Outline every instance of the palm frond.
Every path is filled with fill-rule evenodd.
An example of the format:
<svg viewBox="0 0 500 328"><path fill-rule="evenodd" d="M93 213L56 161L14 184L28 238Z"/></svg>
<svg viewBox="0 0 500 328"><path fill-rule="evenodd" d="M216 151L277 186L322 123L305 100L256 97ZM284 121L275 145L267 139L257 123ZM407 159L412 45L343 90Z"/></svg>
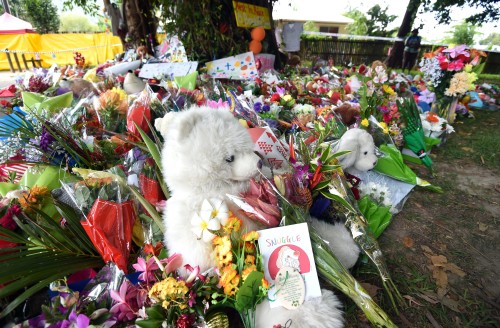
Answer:
<svg viewBox="0 0 500 328"><path fill-rule="evenodd" d="M47 215L40 211L35 211L36 219L24 214L14 218L21 232L14 232L0 227L0 239L19 243L16 247L0 250L0 283L5 285L0 291L0 298L7 297L13 298L10 302L0 313L0 318L3 318L28 298L54 281L81 270L93 267L101 267L105 264L80 224L78 213L69 210L67 205L62 211L65 215L67 224L63 226L56 223ZM64 207L61 203L57 206Z"/></svg>

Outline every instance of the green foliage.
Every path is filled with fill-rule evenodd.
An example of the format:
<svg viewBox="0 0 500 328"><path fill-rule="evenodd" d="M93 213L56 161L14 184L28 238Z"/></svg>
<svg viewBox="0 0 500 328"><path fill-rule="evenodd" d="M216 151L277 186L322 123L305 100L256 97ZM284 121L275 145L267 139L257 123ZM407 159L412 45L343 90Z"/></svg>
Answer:
<svg viewBox="0 0 500 328"><path fill-rule="evenodd" d="M36 29L38 33L43 34L54 32L58 32L60 23L59 18L56 7L51 0L22 0L21 2L23 10L24 11L28 21L30 21Z"/></svg>
<svg viewBox="0 0 500 328"><path fill-rule="evenodd" d="M452 8L460 8L467 7L480 9L479 13L469 16L466 21L477 25L486 22L496 22L500 16L500 6L498 6L498 0L435 0L437 1L424 0L424 10L430 10L436 13L436 17L440 23L449 23L451 19L450 12Z"/></svg>
<svg viewBox="0 0 500 328"><path fill-rule="evenodd" d="M354 20L354 22L350 24L347 25L347 30L349 34L358 35L367 35L367 18L365 14L358 9L350 9L348 12L343 14L345 16Z"/></svg>
<svg viewBox="0 0 500 328"><path fill-rule="evenodd" d="M388 6L384 10L377 4L368 10L367 15L368 13L368 35L385 37L390 36L396 32L397 28L389 30L387 30L388 25L394 21L398 17L395 15L387 15Z"/></svg>
<svg viewBox="0 0 500 328"><path fill-rule="evenodd" d="M66 13L60 16L60 26L59 28L60 32L95 32L99 30L98 26L90 22L87 16L79 14L70 13Z"/></svg>
<svg viewBox="0 0 500 328"><path fill-rule="evenodd" d="M369 9L366 14L358 9L351 9L346 13L344 15L354 20L355 22L348 25L347 30L350 34L359 35L364 35L385 37L393 35L397 29L387 30L388 25L394 21L398 17L395 15L391 15L387 14L388 6L384 10L377 4Z"/></svg>
<svg viewBox="0 0 500 328"><path fill-rule="evenodd" d="M488 48L491 49L495 45L500 45L500 33L492 32L494 33L491 33L485 38L479 41L479 44L482 45L488 45Z"/></svg>
<svg viewBox="0 0 500 328"><path fill-rule="evenodd" d="M304 31L317 32L319 32L319 29L313 21L309 21L304 24Z"/></svg>
<svg viewBox="0 0 500 328"><path fill-rule="evenodd" d="M456 45L463 44L470 46L474 44L474 37L476 34L476 28L478 28L471 23L464 21L459 24L454 25L451 31L447 32L450 36L450 37L444 39L443 42Z"/></svg>

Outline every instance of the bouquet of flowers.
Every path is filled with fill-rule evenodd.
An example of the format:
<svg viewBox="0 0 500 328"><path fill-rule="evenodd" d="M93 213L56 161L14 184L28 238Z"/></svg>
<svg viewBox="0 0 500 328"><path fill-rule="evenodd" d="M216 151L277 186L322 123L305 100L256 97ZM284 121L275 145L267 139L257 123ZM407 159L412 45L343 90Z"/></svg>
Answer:
<svg viewBox="0 0 500 328"><path fill-rule="evenodd" d="M95 247L99 252L105 262L114 262L122 271L127 272L128 260L131 248L132 234L134 223L137 218L137 213L129 191L128 187L122 186L120 182L115 180L110 176L103 174L100 176L87 176L85 179L74 184L67 184L63 185L63 189L80 211L82 218L81 224Z"/></svg>
<svg viewBox="0 0 500 328"><path fill-rule="evenodd" d="M437 99L436 105L440 116L445 117L451 124L454 121L455 111L459 98L465 95L466 92L475 89L474 83L477 79L477 75L474 71L474 68L479 66L482 57L487 56L484 52L474 49L470 49L465 45L459 45L453 48L448 48L440 47L435 51L430 53L426 53L420 64L420 69L424 74L424 79L427 80L432 91L435 92Z"/></svg>

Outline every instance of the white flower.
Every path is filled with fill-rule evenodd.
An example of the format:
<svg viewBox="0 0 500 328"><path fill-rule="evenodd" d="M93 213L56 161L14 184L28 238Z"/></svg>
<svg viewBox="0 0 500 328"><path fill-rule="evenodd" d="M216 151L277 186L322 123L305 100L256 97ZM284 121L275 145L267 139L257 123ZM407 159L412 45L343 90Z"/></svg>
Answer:
<svg viewBox="0 0 500 328"><path fill-rule="evenodd" d="M375 69L376 75L373 80L375 83L379 83L381 84L385 83L388 79L387 73L386 72L383 66L377 66Z"/></svg>
<svg viewBox="0 0 500 328"><path fill-rule="evenodd" d="M210 242L215 236L212 232L220 229L227 221L229 217L229 211L225 202L222 199L214 198L209 200L205 199L202 204L200 213L195 213L191 219L192 231L198 239L201 239L205 242Z"/></svg>

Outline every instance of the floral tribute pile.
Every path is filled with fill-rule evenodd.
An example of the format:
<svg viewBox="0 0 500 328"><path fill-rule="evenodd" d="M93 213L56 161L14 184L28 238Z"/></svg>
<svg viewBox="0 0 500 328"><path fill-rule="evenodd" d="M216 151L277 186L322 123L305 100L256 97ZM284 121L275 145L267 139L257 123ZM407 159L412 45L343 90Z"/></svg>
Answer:
<svg viewBox="0 0 500 328"><path fill-rule="evenodd" d="M405 197L397 198L391 180L436 191L441 189L418 177L404 162L401 150L408 147L419 161L432 169L432 161L425 155L433 145L440 144L453 128L443 116L451 118L450 99L456 99L463 108L467 108L467 92L474 89L475 69L483 53L459 45L452 49L439 49L422 59L422 77L412 78L390 71L380 62L348 68L323 67L304 76L290 68L284 73L266 71L253 81L215 80L201 73L194 88L186 88L171 82L160 85L152 81L140 93L128 94L123 89L124 77L106 74L107 63L86 73L83 69L84 58L75 53L76 69L37 69L8 88L11 97L0 102L4 115L0 119L0 292L2 320L23 319L23 326L36 327L100 326L105 327L137 326L144 327L200 327L234 319L220 313L223 308L235 308L245 327L252 327L255 306L267 297L269 283L265 280L255 231L240 231L241 219L227 211L213 210L224 218L200 218L199 238L212 240L218 264L206 273L190 266L180 267L183 254L167 254L162 244L163 232L161 213L168 204L169 191L159 166L162 138L154 129L154 120L171 111L181 111L195 104L231 110L245 127L267 127L276 140L287 147L286 158L290 171L268 180L253 181L249 194L242 195L254 209L276 223L289 224L305 222L310 214L330 220L344 220L361 248L377 267L385 288L398 307L403 302L391 279L376 240L401 208ZM379 178L366 181L342 171L332 150L336 140L351 127L360 127L371 133L382 155L374 171ZM319 272L325 280L351 297L373 324L393 325L386 314L362 289L316 234L311 232L312 243ZM478 90L482 97L498 101L498 87L487 85ZM30 311L27 303L43 304ZM177 274L178 269L190 274L185 278Z"/></svg>

